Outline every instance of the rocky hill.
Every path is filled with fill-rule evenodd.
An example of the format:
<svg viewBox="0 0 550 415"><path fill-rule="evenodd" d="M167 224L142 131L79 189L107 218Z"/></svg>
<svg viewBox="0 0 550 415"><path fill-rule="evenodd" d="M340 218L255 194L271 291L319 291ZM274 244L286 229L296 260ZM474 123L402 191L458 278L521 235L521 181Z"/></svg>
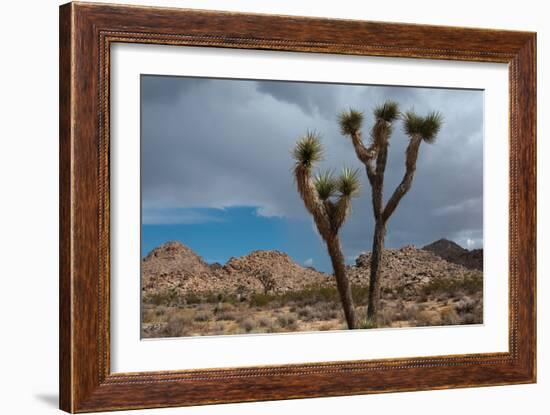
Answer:
<svg viewBox="0 0 550 415"><path fill-rule="evenodd" d="M310 268L305 268L297 264L285 253L275 250L273 251L255 251L245 256L236 258L232 258L216 273L223 278L231 280L238 284L244 284L255 292L264 289L258 277L263 273L268 272L274 283L273 291L278 292L295 291L313 285L317 285L327 283L329 276Z"/></svg>
<svg viewBox="0 0 550 415"><path fill-rule="evenodd" d="M298 265L287 254L277 251L255 251L245 256L229 259L226 264L208 264L189 248L179 242L168 242L151 251L142 261L142 290L147 293L175 290L177 294L201 293L247 293L265 291L260 277L265 275L271 285L269 291L275 293L300 290L309 286L330 285L334 284L332 276ZM450 241L440 240L421 249L411 246L406 246L399 249L385 249L384 254L382 272L382 287L407 293L412 293L436 278L458 278L474 275L482 275L482 250L468 251ZM368 285L371 253L367 252L357 256L355 265L346 267L352 283L356 285Z"/></svg>
<svg viewBox="0 0 550 415"><path fill-rule="evenodd" d="M217 264L208 264L189 248L179 242L173 241L159 246L149 253L142 261L142 290L146 292L173 289L187 293L210 292L260 292L265 289L261 281L261 274L273 283L269 291L280 293L302 289L311 285L325 284L329 281L329 276L309 268L305 268L295 263L287 254L277 251L254 251L245 256L229 259L225 265Z"/></svg>
<svg viewBox="0 0 550 415"><path fill-rule="evenodd" d="M473 275L482 275L479 270L471 270L461 265L447 261L429 251L409 245L398 249L388 249L384 250L381 284L383 288L400 291L411 294L417 291L425 284L439 278L460 278ZM371 253L367 252L357 256L355 265L347 267L349 277L353 284L366 284L369 278Z"/></svg>
<svg viewBox="0 0 550 415"><path fill-rule="evenodd" d="M433 253L449 262L463 266L469 269L483 270L483 249L468 250L460 246L454 242L446 239L441 239L425 246L422 249Z"/></svg>

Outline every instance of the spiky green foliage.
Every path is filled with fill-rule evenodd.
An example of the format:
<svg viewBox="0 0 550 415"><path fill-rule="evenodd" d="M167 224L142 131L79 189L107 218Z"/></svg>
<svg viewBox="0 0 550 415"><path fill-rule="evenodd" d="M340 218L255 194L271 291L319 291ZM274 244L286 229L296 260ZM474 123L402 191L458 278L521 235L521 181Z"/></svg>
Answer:
<svg viewBox="0 0 550 415"><path fill-rule="evenodd" d="M442 115L438 112L433 111L424 118L424 120L422 127L421 135L424 141L428 143L433 143L435 140L441 128L443 121Z"/></svg>
<svg viewBox="0 0 550 415"><path fill-rule="evenodd" d="M403 117L404 125L404 129L407 135L411 136L421 134L422 125L424 120L421 116L417 115L414 111L410 110L405 113Z"/></svg>
<svg viewBox="0 0 550 415"><path fill-rule="evenodd" d="M360 131L362 125L363 119L363 113L359 111L350 108L348 111L344 111L339 115L338 120L340 125L341 133L344 135L352 135Z"/></svg>
<svg viewBox="0 0 550 415"><path fill-rule="evenodd" d="M421 117L412 111L408 111L404 116L404 128L406 133L411 136L414 135L419 135L425 142L430 143L434 142L443 122L443 116L438 112L432 112L425 117Z"/></svg>
<svg viewBox="0 0 550 415"><path fill-rule="evenodd" d="M337 182L334 177L333 173L330 170L323 173L319 173L315 178L315 186L320 199L324 201L328 199L336 194L337 186Z"/></svg>
<svg viewBox="0 0 550 415"><path fill-rule="evenodd" d="M293 157L296 161L296 164L304 167L309 168L315 163L322 160L324 151L318 134L314 132L308 132L298 140L293 150Z"/></svg>
<svg viewBox="0 0 550 415"><path fill-rule="evenodd" d="M337 185L337 189L339 193L343 196L348 197L355 197L359 195L360 188L359 171L358 169L343 168L341 173L338 179Z"/></svg>
<svg viewBox="0 0 550 415"><path fill-rule="evenodd" d="M383 104L375 108L374 113L376 119L381 119L387 122L392 122L397 119L400 115L398 103L394 101L388 100Z"/></svg>

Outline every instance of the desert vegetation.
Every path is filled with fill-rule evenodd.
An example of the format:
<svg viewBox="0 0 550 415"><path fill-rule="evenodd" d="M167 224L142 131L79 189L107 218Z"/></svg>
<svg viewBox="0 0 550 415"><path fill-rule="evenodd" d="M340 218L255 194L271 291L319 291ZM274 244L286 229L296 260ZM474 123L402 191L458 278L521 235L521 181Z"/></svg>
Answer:
<svg viewBox="0 0 550 415"><path fill-rule="evenodd" d="M183 336L289 332L302 331L342 330L348 327L341 305L339 292L336 287L324 286L313 286L296 291L280 294L258 292L243 300L236 295L229 295L222 298L216 293L205 293L199 296L178 297L177 301L169 292L143 298L143 328L142 333L144 337L176 337ZM449 278L434 279L412 296L399 287L382 290L381 298L382 306L378 324L381 327L405 327L468 324L482 323L482 277L472 274L459 279ZM367 316L368 286L352 285L351 289L358 315ZM357 328L373 328L362 318L362 324Z"/></svg>
<svg viewBox="0 0 550 415"><path fill-rule="evenodd" d="M144 261L142 268L144 272L142 302L142 336L146 338L307 331L342 330L349 328L341 303L341 296L332 276L296 265L285 254L267 251L257 251L245 257L235 258L222 265L209 265L185 246L178 243L169 243L154 250ZM423 249L408 247L386 250L382 270L381 305L377 327L405 327L483 323L483 277L477 252L464 250L454 251L447 245L450 241L439 241ZM365 329L374 327L366 317L369 298L370 252L357 257L355 265L345 267L358 321L356 328ZM453 251L447 260L440 257ZM171 272L165 264L173 266Z"/></svg>

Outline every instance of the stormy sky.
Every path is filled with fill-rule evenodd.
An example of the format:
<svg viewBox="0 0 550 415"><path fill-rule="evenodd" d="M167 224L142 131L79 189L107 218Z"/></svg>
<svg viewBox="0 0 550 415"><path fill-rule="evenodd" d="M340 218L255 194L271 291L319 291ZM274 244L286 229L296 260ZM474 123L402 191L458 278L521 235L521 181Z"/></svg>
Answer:
<svg viewBox="0 0 550 415"><path fill-rule="evenodd" d="M483 247L483 91L471 90L272 81L238 80L141 75L141 131L142 255L167 240L179 240L192 248L209 262L225 262L229 257L243 255L255 249L277 249L288 253L299 263L329 271L330 262L312 221L297 193L293 182L291 150L299 136L311 129L320 133L325 150L325 159L318 168L339 170L344 166L361 169L362 194L353 201L353 212L341 231L344 253L350 263L359 253L371 249L373 226L370 189L363 166L356 158L350 140L340 134L337 119L339 112L351 107L365 112L363 136L367 137L373 122L372 109L388 99L396 100L403 111L411 109L423 116L433 110L440 111L445 120L435 144L421 144L416 173L410 192L404 197L388 224L386 247L400 247L407 244L422 246L440 238L448 238L469 249ZM404 174L404 153L408 140L398 121L391 140L385 179L385 201L389 198Z"/></svg>

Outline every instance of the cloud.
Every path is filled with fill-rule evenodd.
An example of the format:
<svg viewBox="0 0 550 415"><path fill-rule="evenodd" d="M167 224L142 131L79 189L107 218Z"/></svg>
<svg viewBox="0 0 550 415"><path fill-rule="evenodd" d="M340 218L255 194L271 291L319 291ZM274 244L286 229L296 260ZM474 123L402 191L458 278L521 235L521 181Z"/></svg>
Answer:
<svg viewBox="0 0 550 415"><path fill-rule="evenodd" d="M212 222L222 222L225 220L210 211L202 209L197 209L147 208L142 209L142 224L147 225L156 225L195 224L200 224Z"/></svg>
<svg viewBox="0 0 550 415"><path fill-rule="evenodd" d="M142 201L144 210L153 212L174 211L166 220L151 214L146 219L153 222L213 220L208 216L182 214L180 210L220 209L239 206L253 206L257 216L283 218L311 225L311 219L297 193L292 175L293 162L290 152L297 138L308 130L316 130L321 134L326 156L320 167L339 170L344 165L365 171L356 158L349 140L338 133L337 114L350 106L365 112L363 136L367 136L372 123L372 108L387 99L399 101L402 111L412 108L421 115L436 109L443 114L445 121L435 145L422 143L412 188L402 201L388 223L387 247L409 244L423 245L441 237L456 238L466 244L472 239L474 247L482 244L483 146L483 95L482 91L380 86L345 85L265 81L142 76ZM361 196L353 201L353 213L340 233L345 253L370 250L373 227L370 187L363 173ZM394 130L389 151L384 191L386 201L402 178L405 168L405 150L408 140L399 121Z"/></svg>
<svg viewBox="0 0 550 415"><path fill-rule="evenodd" d="M334 117L333 106L335 101L337 101L340 90L333 88L319 88L317 83L303 83L279 81L264 81L255 83L259 92L268 94L281 103L288 103L296 105L304 114L311 116L321 115L322 116Z"/></svg>
<svg viewBox="0 0 550 415"><path fill-rule="evenodd" d="M462 212L474 211L478 212L482 210L482 197L473 198L458 202L458 203L440 207L434 209L433 214L437 216L448 216L458 214Z"/></svg>
<svg viewBox="0 0 550 415"><path fill-rule="evenodd" d="M309 258L304 261L304 265L307 267L312 267L314 263L314 262L313 258Z"/></svg>

